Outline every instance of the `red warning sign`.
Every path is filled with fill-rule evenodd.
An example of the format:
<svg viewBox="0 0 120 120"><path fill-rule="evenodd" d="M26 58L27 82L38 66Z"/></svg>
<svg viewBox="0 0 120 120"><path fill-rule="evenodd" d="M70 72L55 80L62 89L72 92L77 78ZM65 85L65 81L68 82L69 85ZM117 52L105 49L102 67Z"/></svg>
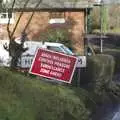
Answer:
<svg viewBox="0 0 120 120"><path fill-rule="evenodd" d="M74 73L75 67L76 69L77 58L73 56L68 55L61 53L56 52L44 49L39 48L37 52L34 59L31 67L29 72L32 74L48 78L53 79L64 82L69 83L71 83L72 78Z"/></svg>

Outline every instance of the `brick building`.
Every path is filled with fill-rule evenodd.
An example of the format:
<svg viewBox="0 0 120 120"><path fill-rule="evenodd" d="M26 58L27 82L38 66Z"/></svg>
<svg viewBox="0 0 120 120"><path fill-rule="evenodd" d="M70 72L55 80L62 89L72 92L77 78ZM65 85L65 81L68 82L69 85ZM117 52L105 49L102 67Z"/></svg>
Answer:
<svg viewBox="0 0 120 120"><path fill-rule="evenodd" d="M22 11L24 11L17 27L15 34L16 37L20 36L21 32L24 30L25 26L28 22L29 18L30 18L32 13L34 12L34 16L33 16L31 21L29 25L26 30L27 35L30 40L42 40L42 38L43 32L47 37L47 33L48 29L52 29L56 30L56 28L61 28L59 29L67 30L69 33L70 37L69 37L73 44L74 48L77 52L83 53L84 49L84 35L86 31L87 27L86 28L87 15L88 11L92 8L92 4L91 4L87 1L83 0L79 0L79 2L67 2L67 0L51 0L45 0L41 1L39 5L38 4L39 0L29 0L28 4L27 1L28 0L16 0L15 4L14 5L13 11L14 12L10 13L12 6L12 0L9 0L5 5L6 9L4 10L8 12L5 12L1 13L0 20L0 38L3 39L8 39L7 31L6 27L7 28L8 17L10 17L11 18L10 23L10 27L11 31L13 30L20 15ZM26 7L24 7L25 3L27 3Z"/></svg>

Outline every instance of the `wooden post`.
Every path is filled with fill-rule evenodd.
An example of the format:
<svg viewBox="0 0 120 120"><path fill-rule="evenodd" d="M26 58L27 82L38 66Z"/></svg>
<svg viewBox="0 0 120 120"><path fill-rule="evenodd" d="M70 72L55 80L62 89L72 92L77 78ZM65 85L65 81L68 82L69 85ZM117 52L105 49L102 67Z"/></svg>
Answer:
<svg viewBox="0 0 120 120"><path fill-rule="evenodd" d="M80 87L80 68L77 69L78 76L77 83L77 87Z"/></svg>

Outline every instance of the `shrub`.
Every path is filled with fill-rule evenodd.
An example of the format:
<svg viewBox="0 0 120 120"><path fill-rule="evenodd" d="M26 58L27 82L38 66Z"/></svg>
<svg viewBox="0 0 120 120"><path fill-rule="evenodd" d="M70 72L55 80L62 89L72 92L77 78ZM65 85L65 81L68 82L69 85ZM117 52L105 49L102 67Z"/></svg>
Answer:
<svg viewBox="0 0 120 120"><path fill-rule="evenodd" d="M87 64L87 68L83 69L81 72L81 84L85 85L87 88L91 89L96 93L100 95L104 93L104 91L108 88L110 83L111 83L114 71L114 68L115 62L113 57L109 55L98 55L94 56L88 57Z"/></svg>
<svg viewBox="0 0 120 120"><path fill-rule="evenodd" d="M84 90L74 90L74 88L65 87L57 85L53 85L48 83L43 82L42 79L37 80L29 77L25 77L25 76L14 72L14 73L8 70L0 68L0 120L88 120L90 112L89 111L86 107L85 104L86 99L83 95L85 94Z"/></svg>
<svg viewBox="0 0 120 120"><path fill-rule="evenodd" d="M56 42L61 43L72 49L73 47L72 46L72 42L70 38L70 35L67 29L58 28L54 28L52 29L48 29L47 32L43 33L42 36L42 40L46 42Z"/></svg>

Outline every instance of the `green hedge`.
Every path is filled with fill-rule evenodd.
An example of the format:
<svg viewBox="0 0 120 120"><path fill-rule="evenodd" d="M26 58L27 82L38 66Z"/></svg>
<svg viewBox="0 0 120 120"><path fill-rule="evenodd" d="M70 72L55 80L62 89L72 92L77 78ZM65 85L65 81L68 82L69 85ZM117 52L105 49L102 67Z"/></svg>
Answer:
<svg viewBox="0 0 120 120"><path fill-rule="evenodd" d="M87 58L87 66L86 68L81 70L81 85L82 85L89 89L94 91L96 93L100 95L101 94L102 94L109 85L111 83L114 71L115 62L113 57L109 55L94 55L96 56L91 56Z"/></svg>
<svg viewBox="0 0 120 120"><path fill-rule="evenodd" d="M119 73L120 69L120 49L105 49L104 52L104 54L108 54L113 56L115 60L115 73Z"/></svg>
<svg viewBox="0 0 120 120"><path fill-rule="evenodd" d="M42 79L34 79L29 77L25 77L25 76L5 69L0 68L0 120L87 120L89 119L90 111L87 109L85 104L86 100L85 93L86 95L85 90L81 89L77 89L68 87L64 87L59 85L55 85L48 83L43 82Z"/></svg>

